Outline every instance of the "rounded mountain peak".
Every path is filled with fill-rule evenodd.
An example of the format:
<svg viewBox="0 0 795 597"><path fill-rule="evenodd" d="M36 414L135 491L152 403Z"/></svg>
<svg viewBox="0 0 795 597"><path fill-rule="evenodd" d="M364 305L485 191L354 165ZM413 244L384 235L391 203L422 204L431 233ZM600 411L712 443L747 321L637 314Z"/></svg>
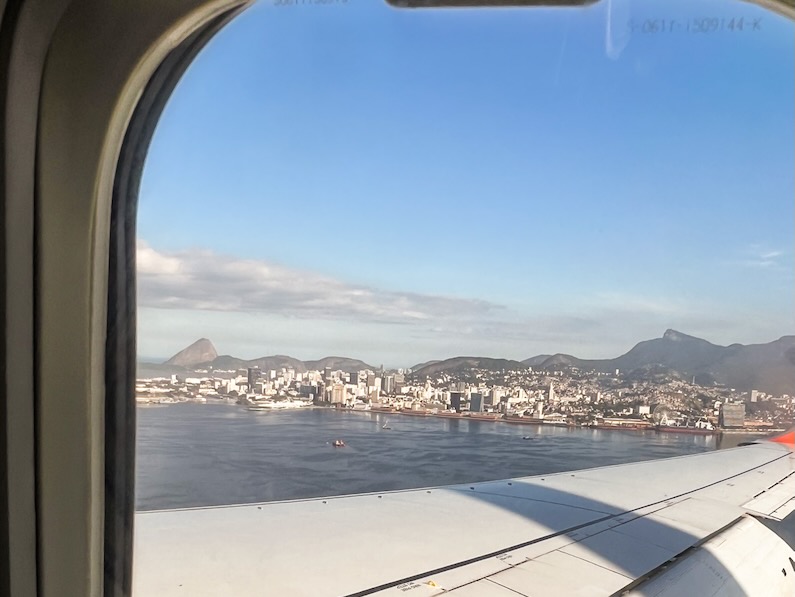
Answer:
<svg viewBox="0 0 795 597"><path fill-rule="evenodd" d="M166 361L165 365L172 365L189 368L201 364L210 362L217 358L218 354L212 342L206 338L201 338L176 354Z"/></svg>

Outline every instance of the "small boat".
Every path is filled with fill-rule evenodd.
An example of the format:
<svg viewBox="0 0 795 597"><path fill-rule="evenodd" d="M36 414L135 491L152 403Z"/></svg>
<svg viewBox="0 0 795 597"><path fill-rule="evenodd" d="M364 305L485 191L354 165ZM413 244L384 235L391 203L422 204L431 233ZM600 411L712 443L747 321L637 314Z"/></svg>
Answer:
<svg viewBox="0 0 795 597"><path fill-rule="evenodd" d="M388 420L385 420L385 421L382 427L381 428L385 430L390 430L391 428L388 424Z"/></svg>
<svg viewBox="0 0 795 597"><path fill-rule="evenodd" d="M334 440L331 444L335 447L345 447L345 445L344 441L340 440Z"/></svg>
<svg viewBox="0 0 795 597"><path fill-rule="evenodd" d="M531 440L534 438L531 436L524 436L523 435L522 440Z"/></svg>

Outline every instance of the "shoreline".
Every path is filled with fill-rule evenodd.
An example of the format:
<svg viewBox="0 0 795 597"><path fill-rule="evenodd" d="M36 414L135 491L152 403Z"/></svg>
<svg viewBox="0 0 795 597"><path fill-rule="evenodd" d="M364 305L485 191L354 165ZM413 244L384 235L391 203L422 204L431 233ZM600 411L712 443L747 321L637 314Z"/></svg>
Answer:
<svg viewBox="0 0 795 597"><path fill-rule="evenodd" d="M340 412L360 413L374 415L396 415L414 417L425 417L443 419L454 419L481 422L496 422L517 425L544 427L556 427L602 431L667 433L687 435L715 436L725 434L750 434L767 436L787 431L783 428L764 429L748 428L715 429L713 433L694 432L688 429L679 431L669 428L659 430L653 425L642 427L599 425L580 425L562 422L545 422L541 419L527 417L523 420L501 416L492 416L468 415L461 413L436 413L420 411L403 411L394 409L376 410L352 409L325 407L318 407Z"/></svg>
<svg viewBox="0 0 795 597"><path fill-rule="evenodd" d="M436 413L424 411L406 411L394 409L360 409L342 408L313 404L291 408L249 409L244 405L224 400L209 400L205 402L188 400L172 402L136 402L136 407L147 408L157 408L184 404L219 405L234 407L242 407L251 412L276 412L314 410L319 409L342 413L359 413L371 415L397 415L405 417L447 419L494 423L503 423L511 425L542 427L548 428L552 427L614 432L667 433L685 435L715 436L722 435L750 435L768 436L786 431L784 428L762 429L748 428L715 429L713 433L694 432L688 428L680 431L669 427L664 430L657 429L652 425L641 427L637 426L603 425L585 425L556 421L547 422L542 419L531 417L516 417L492 416L488 414L478 414L474 415L448 412Z"/></svg>

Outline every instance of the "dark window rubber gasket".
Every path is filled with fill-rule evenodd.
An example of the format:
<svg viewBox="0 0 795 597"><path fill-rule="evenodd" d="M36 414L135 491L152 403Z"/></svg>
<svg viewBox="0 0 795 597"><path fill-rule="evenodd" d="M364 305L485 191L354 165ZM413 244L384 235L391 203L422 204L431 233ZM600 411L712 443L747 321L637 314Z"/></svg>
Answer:
<svg viewBox="0 0 795 597"><path fill-rule="evenodd" d="M152 75L135 109L124 137L116 169L111 204L105 363L104 555L104 597L129 597L132 591L133 529L135 506L135 486L136 412L134 388L136 373L136 218L139 187L146 155L159 117L174 88L195 56L226 23L244 9L245 5L237 6L214 18L172 50Z"/></svg>

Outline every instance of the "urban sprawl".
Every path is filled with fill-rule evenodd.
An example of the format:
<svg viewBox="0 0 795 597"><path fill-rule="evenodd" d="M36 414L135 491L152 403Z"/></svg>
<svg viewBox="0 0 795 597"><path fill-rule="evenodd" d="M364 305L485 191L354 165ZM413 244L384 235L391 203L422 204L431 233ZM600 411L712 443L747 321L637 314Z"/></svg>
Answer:
<svg viewBox="0 0 795 597"><path fill-rule="evenodd" d="M463 417L512 423L545 424L621 429L661 428L674 431L715 432L719 430L772 430L788 427L792 419L794 398L789 395L774 396L755 390L743 391L717 386L708 387L669 376L637 379L618 370L608 373L570 369L553 371L524 368L520 370L496 370L464 368L423 377L404 369L348 372L326 368L322 371L270 370L248 369L229 371L199 369L190 374L137 380L136 397L139 404L218 401L239 404L253 410L273 410L311 406L421 416Z"/></svg>

